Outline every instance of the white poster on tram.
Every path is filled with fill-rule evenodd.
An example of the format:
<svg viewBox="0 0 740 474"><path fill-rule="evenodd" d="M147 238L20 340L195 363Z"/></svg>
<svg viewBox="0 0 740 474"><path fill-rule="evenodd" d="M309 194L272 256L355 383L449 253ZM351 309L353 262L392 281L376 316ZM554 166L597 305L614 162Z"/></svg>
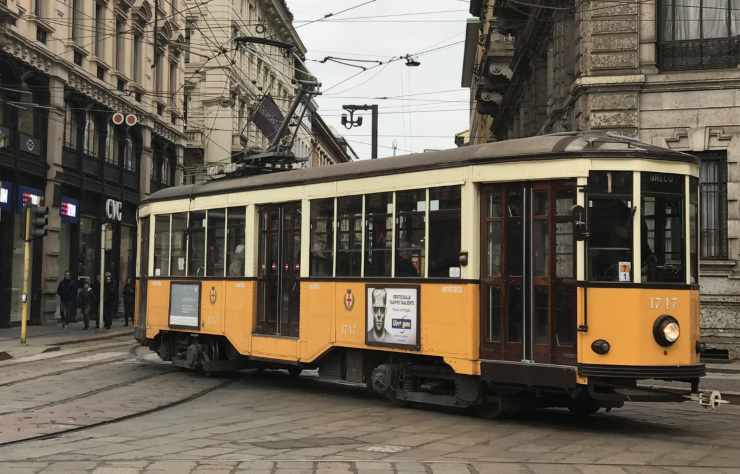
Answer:
<svg viewBox="0 0 740 474"><path fill-rule="evenodd" d="M188 282L173 282L171 285L170 298L169 321L169 326L174 327L199 328L200 324L200 284Z"/></svg>
<svg viewBox="0 0 740 474"><path fill-rule="evenodd" d="M419 321L419 286L366 286L366 343L370 345L378 345L401 346L407 348L418 349L420 332Z"/></svg>

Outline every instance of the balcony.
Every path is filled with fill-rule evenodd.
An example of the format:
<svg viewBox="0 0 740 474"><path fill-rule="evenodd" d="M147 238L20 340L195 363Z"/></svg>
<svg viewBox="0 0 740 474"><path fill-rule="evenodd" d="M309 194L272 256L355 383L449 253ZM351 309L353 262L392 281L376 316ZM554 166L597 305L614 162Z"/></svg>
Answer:
<svg viewBox="0 0 740 474"><path fill-rule="evenodd" d="M203 131L199 129L187 129L185 133L187 141L187 148L204 148L205 141Z"/></svg>

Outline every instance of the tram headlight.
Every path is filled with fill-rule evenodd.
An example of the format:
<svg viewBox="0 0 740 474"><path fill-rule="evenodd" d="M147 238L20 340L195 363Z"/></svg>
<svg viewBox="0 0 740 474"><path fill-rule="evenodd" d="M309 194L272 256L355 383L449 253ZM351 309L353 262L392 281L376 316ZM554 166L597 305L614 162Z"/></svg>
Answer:
<svg viewBox="0 0 740 474"><path fill-rule="evenodd" d="M653 334L657 343L662 346L667 347L675 343L680 338L680 327L678 321L673 317L669 315L662 315L656 319L653 328Z"/></svg>

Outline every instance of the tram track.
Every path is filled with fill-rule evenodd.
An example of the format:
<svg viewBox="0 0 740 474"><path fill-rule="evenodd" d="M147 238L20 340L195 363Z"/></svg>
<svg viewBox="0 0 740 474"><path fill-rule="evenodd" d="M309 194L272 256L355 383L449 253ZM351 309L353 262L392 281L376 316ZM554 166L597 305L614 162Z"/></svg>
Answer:
<svg viewBox="0 0 740 474"><path fill-rule="evenodd" d="M10 446L32 441L54 439L72 433L107 425L150 414L161 411L195 400L219 389L230 385L234 381L226 380L212 387L207 388L181 399L148 409L101 421L43 434L36 435L8 441L0 441L0 447Z"/></svg>
<svg viewBox="0 0 740 474"><path fill-rule="evenodd" d="M164 410L194 400L233 383L233 379L220 380L196 376L185 378L195 390L186 396L166 400L167 395L159 395L162 386L169 387L172 381L160 380L159 384L156 379L183 373L177 369L173 368L146 376L93 389L61 400L57 400L0 414L0 447L8 446L35 440L52 439L66 434L114 423ZM113 408L114 415L101 417L91 413L88 423L84 420L78 424L79 419L64 420L65 416L69 417L75 413L82 413L83 418L88 414L83 407L98 406L103 396L107 396L109 400L125 399L127 395L144 393L148 390L147 398L153 405L144 409L126 412L126 402ZM186 386L170 390L169 393L180 393L188 388L187 384L180 384ZM14 422L18 427L19 437L10 427ZM34 426L47 426L51 429L34 430ZM99 412L107 410L98 407ZM116 408L120 413L115 415ZM23 434L24 428L28 434ZM125 410L121 412L121 405Z"/></svg>
<svg viewBox="0 0 740 474"><path fill-rule="evenodd" d="M128 355L93 362L63 369L51 370L53 371L39 373L33 376L23 377L0 382L0 388L11 386L22 383L34 381L46 377L55 376L103 365L118 363L127 359L132 355L136 348L135 345L129 348ZM72 354L68 354L65 356L77 356L84 353L82 352ZM88 353L92 351L84 351Z"/></svg>
<svg viewBox="0 0 740 474"><path fill-rule="evenodd" d="M76 350L68 352L57 351L47 352L31 356L27 360L21 359L9 359L0 363L0 370L9 367L25 367L32 364L41 364L50 361L55 361L69 357L76 356L83 354L122 347L132 345L133 341L129 340L108 344L90 346L80 350ZM47 349L59 346L52 344Z"/></svg>

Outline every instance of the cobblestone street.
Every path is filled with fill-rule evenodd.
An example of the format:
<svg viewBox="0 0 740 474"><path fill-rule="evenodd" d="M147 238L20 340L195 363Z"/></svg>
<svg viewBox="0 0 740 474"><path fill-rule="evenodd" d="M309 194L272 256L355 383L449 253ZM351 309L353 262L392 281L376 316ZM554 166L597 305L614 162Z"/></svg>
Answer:
<svg viewBox="0 0 740 474"><path fill-rule="evenodd" d="M154 355L121 337L108 342L109 349L60 355L56 357L0 366L0 472L85 472L110 473L169 472L319 472L442 472L447 473L590 472L609 473L632 472L740 472L740 408L728 404L713 412L694 404L631 404L622 409L581 419L559 410L544 410L501 421L489 421L451 410L395 407L354 387L331 385L320 381L310 372L296 379L281 371L260 374L247 372L229 377L206 377L178 370L159 362Z"/></svg>

